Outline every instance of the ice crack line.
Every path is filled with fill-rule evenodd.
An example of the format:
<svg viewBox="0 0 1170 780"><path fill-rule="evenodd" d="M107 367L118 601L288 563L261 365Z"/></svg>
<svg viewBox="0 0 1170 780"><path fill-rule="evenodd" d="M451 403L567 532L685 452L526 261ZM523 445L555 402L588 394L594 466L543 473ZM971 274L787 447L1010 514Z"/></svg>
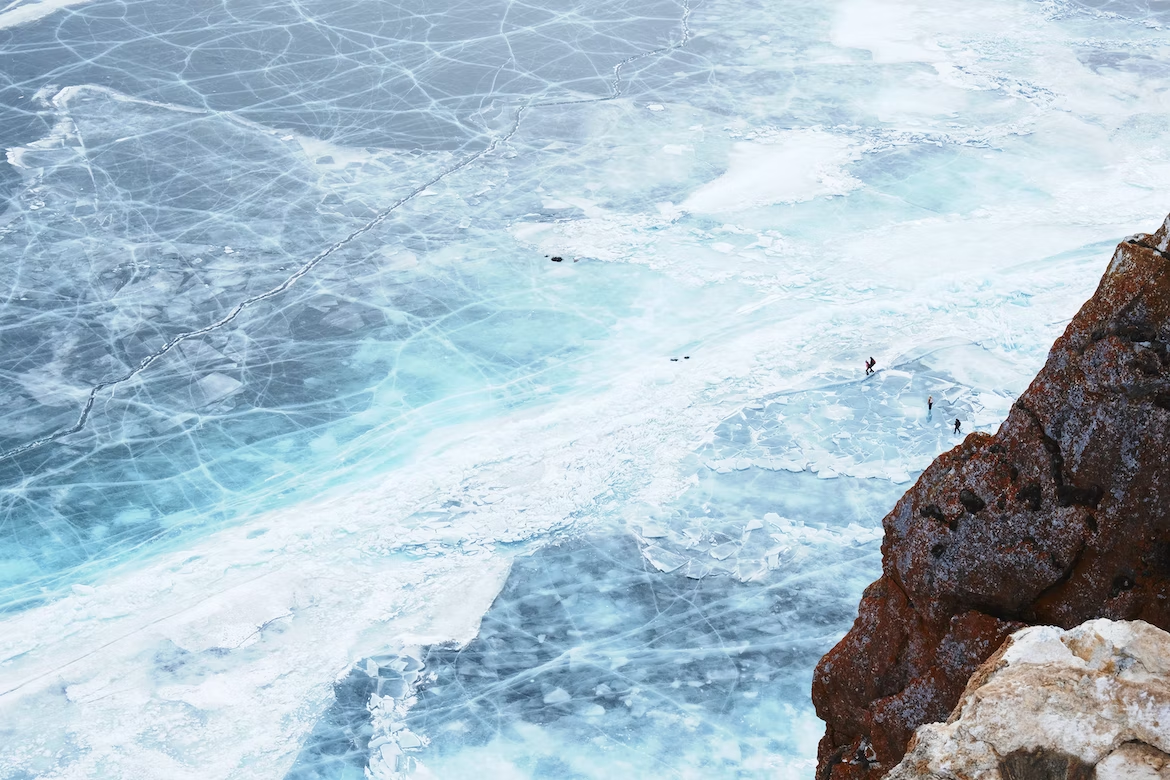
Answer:
<svg viewBox="0 0 1170 780"><path fill-rule="evenodd" d="M692 37L689 22L691 11L690 0L683 0L681 22L682 34L680 40L672 44L647 52L629 57L614 66L614 79L611 85L611 98L622 96L621 77L621 71L627 65L640 60L659 56L685 47Z"/></svg>
<svg viewBox="0 0 1170 780"><path fill-rule="evenodd" d="M684 48L693 37L689 22L692 13L691 0L683 0L681 4L682 10L681 24L682 32L681 38L677 42L646 52L639 53L622 60L613 67L613 77L609 84L610 94L599 98L552 101L530 104L534 107L542 107L596 103L611 101L623 96L622 80L622 70L628 65L641 60L659 56Z"/></svg>
<svg viewBox="0 0 1170 780"><path fill-rule="evenodd" d="M231 323L246 309L280 295L329 257L380 225L395 211L447 177L469 166L509 141L519 130L524 114L529 108L611 101L624 95L622 69L634 62L663 55L684 48L693 37L689 22L692 13L691 0L682 0L681 37L676 42L622 59L613 68L613 79L609 84L610 94L602 98L531 103L519 107L509 130L502 136L494 138L486 147L440 173L379 212L371 220L317 254L278 285L237 304L220 319L201 328L181 333L171 338L158 349L141 359L137 365L123 375L103 381L91 387L76 423L4 452L0 453L0 461L13 458L84 430L100 392L133 379L183 342L215 331Z"/></svg>
<svg viewBox="0 0 1170 780"><path fill-rule="evenodd" d="M155 351L141 359L136 366L123 375L100 382L92 387L75 424L1 453L0 461L15 457L80 431L85 427L100 392L133 379L181 343L217 330L232 322L246 309L280 295L329 257L379 226L398 209L447 177L469 166L511 139L518 130L525 109L523 106L517 113L510 130L502 136L495 138L484 148L441 172L377 213L374 218L320 252L302 265L282 282L266 291L250 297L238 303L221 318L201 328L176 334Z"/></svg>

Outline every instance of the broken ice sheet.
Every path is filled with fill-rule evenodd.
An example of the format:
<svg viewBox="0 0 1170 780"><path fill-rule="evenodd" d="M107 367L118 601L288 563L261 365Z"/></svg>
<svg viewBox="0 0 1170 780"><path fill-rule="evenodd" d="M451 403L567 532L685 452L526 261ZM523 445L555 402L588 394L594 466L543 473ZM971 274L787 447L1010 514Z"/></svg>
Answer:
<svg viewBox="0 0 1170 780"><path fill-rule="evenodd" d="M674 553L657 546L643 548L642 554L656 569L662 572L671 572L684 564L689 560L685 556Z"/></svg>

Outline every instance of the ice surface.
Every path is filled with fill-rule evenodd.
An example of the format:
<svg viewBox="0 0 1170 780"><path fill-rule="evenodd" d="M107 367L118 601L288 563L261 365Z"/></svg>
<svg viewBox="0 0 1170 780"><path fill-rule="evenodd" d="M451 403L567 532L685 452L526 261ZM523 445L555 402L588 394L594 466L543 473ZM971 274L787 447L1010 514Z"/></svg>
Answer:
<svg viewBox="0 0 1170 780"><path fill-rule="evenodd" d="M877 571L881 516L926 462L956 442L950 423L992 431L1042 362L1049 344L1093 288L1117 239L1162 220L1170 168L1166 10L1157 3L837 0L660 2L291 3L21 2L0 6L0 198L0 767L1 777L464 777L491 769L501 776L808 776L818 729L806 695L813 661L848 626L861 588ZM865 380L861 361L873 355L880 371Z"/></svg>
<svg viewBox="0 0 1170 780"><path fill-rule="evenodd" d="M369 765L374 777L392 777L409 762L438 777L465 777L480 772L492 777L599 778L615 776L807 776L820 729L806 697L812 665L838 636L838 627L851 619L860 591L878 571L880 535L860 525L900 492L887 481L843 479L830 490L809 474L788 474L772 483L766 499L758 486L730 481L721 490L756 499L752 508L717 500L711 488L700 488L685 504L702 501L734 511L734 516L711 518L688 555L700 560L724 530L733 532L735 554L749 544L742 518L767 507L797 519L779 521L774 510L758 535L774 547L776 536L784 535L785 566L744 582L732 577L696 577L695 569L663 576L643 559L636 539L617 531L552 545L515 561L507 584L484 619L476 639L460 650L433 647L422 653L421 670L410 656L358 667L336 686L336 701L308 741L288 778L358 777L372 746L392 743L404 748L388 761L381 752ZM399 719L382 717L393 706L386 698L412 702ZM427 734L429 743L404 745L399 733Z"/></svg>
<svg viewBox="0 0 1170 780"><path fill-rule="evenodd" d="M695 190L680 206L684 210L701 213L733 212L764 206L808 200L817 196L844 194L861 183L844 172L844 168L851 160L851 145L849 139L815 131L780 134L766 143L739 142L733 145L729 155L727 172ZM676 147L671 153L684 153L688 147Z"/></svg>

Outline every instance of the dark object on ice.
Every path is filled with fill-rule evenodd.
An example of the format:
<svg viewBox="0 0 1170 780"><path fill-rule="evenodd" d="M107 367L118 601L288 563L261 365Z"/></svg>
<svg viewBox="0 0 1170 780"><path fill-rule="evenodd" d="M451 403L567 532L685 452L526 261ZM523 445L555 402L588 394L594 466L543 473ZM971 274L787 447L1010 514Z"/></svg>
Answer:
<svg viewBox="0 0 1170 780"><path fill-rule="evenodd" d="M956 418L954 422L954 433L958 434L961 429L961 422L959 418Z"/></svg>
<svg viewBox="0 0 1170 780"><path fill-rule="evenodd" d="M932 396L928 396L928 412L932 411L933 403L933 398Z"/></svg>
<svg viewBox="0 0 1170 780"><path fill-rule="evenodd" d="M563 258L559 256L555 256L550 259L552 260L550 261L559 263L563 261Z"/></svg>
<svg viewBox="0 0 1170 780"><path fill-rule="evenodd" d="M1158 401L1170 392L1170 218L1155 235L1141 235L1120 244L1096 292L1054 344L1045 365L994 436L976 431L933 463L884 519L883 575L864 593L856 622L844 639L822 659L814 675L813 700L828 729L819 749L818 780L875 780L898 764L915 729L923 723L947 720L973 671L995 651L1009 633L1025 624L1047 624L1070 628L1092 618L1139 619L1170 630L1170 457L1170 410ZM1006 760L1005 777L1021 778L1052 763L1045 757L1023 756ZM964 500L964 489L985 503L976 520L966 513L976 504ZM874 763L853 760L862 744L873 746ZM935 513L960 520L952 527L934 518Z"/></svg>
<svg viewBox="0 0 1170 780"><path fill-rule="evenodd" d="M691 357L688 355L683 357L685 358L683 359L688 359Z"/></svg>
<svg viewBox="0 0 1170 780"><path fill-rule="evenodd" d="M867 376L874 373L874 367L876 364L876 360L871 357L865 363Z"/></svg>
<svg viewBox="0 0 1170 780"><path fill-rule="evenodd" d="M678 358L670 358L671 362L678 362Z"/></svg>

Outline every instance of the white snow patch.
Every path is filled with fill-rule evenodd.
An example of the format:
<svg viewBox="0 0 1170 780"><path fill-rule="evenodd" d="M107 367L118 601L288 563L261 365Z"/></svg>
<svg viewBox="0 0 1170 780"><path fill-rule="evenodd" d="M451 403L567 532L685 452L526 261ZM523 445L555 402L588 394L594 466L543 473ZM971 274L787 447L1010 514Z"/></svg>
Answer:
<svg viewBox="0 0 1170 780"><path fill-rule="evenodd" d="M857 153L856 141L819 131L792 131L778 134L772 143L736 142L731 149L727 171L719 177L697 188L680 206L685 211L707 213L729 212L777 204L801 202L821 196L846 194L861 183L842 169Z"/></svg>
<svg viewBox="0 0 1170 780"><path fill-rule="evenodd" d="M0 29L6 29L34 22L51 14L61 9L90 2L87 0L40 0L36 2L30 2L22 4L0 13Z"/></svg>

